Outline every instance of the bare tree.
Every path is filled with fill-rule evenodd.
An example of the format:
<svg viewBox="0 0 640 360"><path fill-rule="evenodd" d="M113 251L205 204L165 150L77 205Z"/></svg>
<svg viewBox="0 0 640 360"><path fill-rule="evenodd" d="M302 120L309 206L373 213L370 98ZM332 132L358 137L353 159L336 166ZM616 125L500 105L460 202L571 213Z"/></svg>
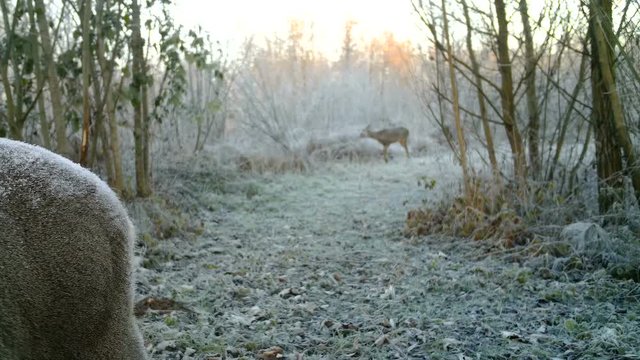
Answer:
<svg viewBox="0 0 640 360"><path fill-rule="evenodd" d="M620 201L623 195L623 164L622 153L626 159L627 166L637 198L640 194L640 169L637 164L637 158L624 118L622 107L616 85L614 54L615 41L612 23L612 0L589 0L589 35L591 42L591 49L593 120L595 124L597 168L599 180L599 204L601 212L607 212L616 201Z"/></svg>
<svg viewBox="0 0 640 360"><path fill-rule="evenodd" d="M47 118L47 114L44 96L42 94L42 90L46 81L45 75L41 61L34 61L34 69L39 95L37 100L38 104L38 111L40 130L40 136L42 140L42 144L46 149L51 149L50 124ZM32 45L33 59L41 59L40 53L41 55L38 37L38 32L35 18L36 16L33 7L33 3L31 0L27 0L26 2L28 10L30 35Z"/></svg>
<svg viewBox="0 0 640 360"><path fill-rule="evenodd" d="M91 34L90 30L92 11L92 0L78 0L78 8L80 11L80 15L82 34L82 83L83 105L83 117L80 156L80 164L84 166L87 162L88 144L89 140L91 111L90 82L90 78L92 66L91 41Z"/></svg>
<svg viewBox="0 0 640 360"><path fill-rule="evenodd" d="M134 135L135 147L136 191L138 196L145 197L151 195L151 189L148 159L148 123L146 99L147 77L146 66L143 48L144 44L141 34L140 5L137 0L132 0L131 11L132 16L131 29L131 44L130 44L132 56L132 82L131 87L132 91L131 102L134 109Z"/></svg>
<svg viewBox="0 0 640 360"><path fill-rule="evenodd" d="M459 159L463 174L463 182L465 197L469 203L472 197L471 182L467 159L467 154L466 141L464 136L464 132L461 121L459 101L459 96L454 64L452 47L451 47L447 12L446 11L446 1L442 0L441 4L442 8L444 37L445 39L451 89L453 101L454 124L455 124L457 139L459 150Z"/></svg>
<svg viewBox="0 0 640 360"><path fill-rule="evenodd" d="M519 9L521 15L523 30L525 50L525 73L526 95L526 101L529 119L528 124L528 140L530 171L530 175L534 178L539 178L541 170L540 147L539 131L540 133L540 122L537 93L536 88L536 75L537 55L534 51L533 38L528 11L527 0L520 0Z"/></svg>
<svg viewBox="0 0 640 360"><path fill-rule="evenodd" d="M118 193L125 197L130 197L130 192L125 183L123 170L121 142L118 127L116 112L119 100L118 94L122 93L124 81L126 77L119 73L116 66L117 58L123 56L125 48L125 35L120 31L105 31L104 23L111 16L120 18L125 8L122 3L109 0L96 0L95 4L94 29L94 46L92 50L93 55L89 64L93 94L94 109L89 156L87 164L94 167L99 152L101 151L101 160L100 165L104 165L110 186ZM120 81L114 83L118 76ZM115 26L121 26L118 22ZM99 141L101 148L97 145Z"/></svg>
<svg viewBox="0 0 640 360"><path fill-rule="evenodd" d="M523 142L515 117L515 107L513 87L512 64L510 56L508 41L509 36L507 19L504 0L495 0L496 15L498 23L498 36L497 40L498 54L498 66L501 77L501 88L502 120L511 148L513 159L515 177L518 184L524 185L526 177L526 167L525 154Z"/></svg>
<svg viewBox="0 0 640 360"><path fill-rule="evenodd" d="M475 86L478 102L479 114L482 124L487 151L494 179L498 185L501 183L500 172L498 166L493 137L492 130L490 126L486 102L486 95L484 91L483 82L484 81L480 73L480 67L476 58L475 51L472 44L472 32L473 30L470 19L468 6L465 0L461 0L465 22L467 28L466 43L469 60L471 64L472 71L475 82L473 85Z"/></svg>
<svg viewBox="0 0 640 360"><path fill-rule="evenodd" d="M50 93L56 137L56 152L63 154L67 154L71 152L66 137L66 125L64 115L62 96L53 55L53 45L49 30L49 21L46 15L46 8L43 0L33 0L35 5L34 9L37 15L37 21L40 33L40 38L42 49L42 53L47 71L47 82L49 86L49 93Z"/></svg>

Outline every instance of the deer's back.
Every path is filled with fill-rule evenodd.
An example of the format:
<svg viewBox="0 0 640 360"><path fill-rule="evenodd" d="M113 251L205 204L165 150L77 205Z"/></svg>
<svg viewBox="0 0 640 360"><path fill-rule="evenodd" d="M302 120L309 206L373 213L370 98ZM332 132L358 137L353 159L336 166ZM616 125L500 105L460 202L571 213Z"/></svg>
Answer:
<svg viewBox="0 0 640 360"><path fill-rule="evenodd" d="M383 144L388 145L392 143L400 141L402 139L406 139L409 135L409 130L404 127L396 127L390 128L380 130L375 132L373 137Z"/></svg>
<svg viewBox="0 0 640 360"><path fill-rule="evenodd" d="M43 149L0 138L0 359L64 359L96 358L113 359L124 353L133 355L132 359L144 359L141 340L131 314L132 300L131 267L133 228L125 210L113 192L94 174L67 160Z"/></svg>

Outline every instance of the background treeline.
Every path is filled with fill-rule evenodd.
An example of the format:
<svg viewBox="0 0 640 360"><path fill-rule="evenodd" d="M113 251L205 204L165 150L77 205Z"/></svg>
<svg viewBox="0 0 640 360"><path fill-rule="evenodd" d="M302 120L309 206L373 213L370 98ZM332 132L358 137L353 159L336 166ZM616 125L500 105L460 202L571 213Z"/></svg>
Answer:
<svg viewBox="0 0 640 360"><path fill-rule="evenodd" d="M351 147L360 129L371 122L377 128L399 123L411 129L412 152L437 151L448 145L463 172L462 203L484 213L494 213L507 204L523 213L533 213L550 192L556 203L592 186L598 197L598 213L607 214L619 204L635 203L640 192L640 178L636 150L640 101L640 4L630 0L617 2L597 0L547 1L530 10L527 1L416 1L396 6L412 6L425 38L420 44L398 41L391 33L364 39L356 22L346 22L339 54L333 57L318 52L311 24L292 20L287 36L247 40L240 52L230 54L200 29L183 29L171 19L171 1L54 0L0 0L2 23L0 29L0 135L37 143L104 173L110 184L123 195L148 196L152 191L152 163L206 150L243 153L243 159L257 154L299 159L302 168L310 166L309 155L332 145L356 154L360 149ZM598 178L587 176L593 167ZM335 157L353 156L334 152Z"/></svg>

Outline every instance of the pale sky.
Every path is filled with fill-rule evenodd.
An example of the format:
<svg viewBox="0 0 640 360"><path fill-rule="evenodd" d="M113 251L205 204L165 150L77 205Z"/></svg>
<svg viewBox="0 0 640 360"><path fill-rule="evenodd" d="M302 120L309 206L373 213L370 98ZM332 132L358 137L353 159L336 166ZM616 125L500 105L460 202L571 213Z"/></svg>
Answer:
<svg viewBox="0 0 640 360"><path fill-rule="evenodd" d="M330 58L335 58L339 52L344 34L345 23L349 20L355 20L354 33L355 40L372 38L387 32L393 33L398 40L416 40L421 32L417 24L417 19L412 9L410 0L178 0L173 13L177 22L189 28L200 25L211 35L212 39L220 41L225 48L229 44L233 52L245 38L253 36L256 41L261 41L266 37L279 36L285 38L288 32L290 19L302 20L308 25L312 24L315 30L314 37L318 48Z"/></svg>

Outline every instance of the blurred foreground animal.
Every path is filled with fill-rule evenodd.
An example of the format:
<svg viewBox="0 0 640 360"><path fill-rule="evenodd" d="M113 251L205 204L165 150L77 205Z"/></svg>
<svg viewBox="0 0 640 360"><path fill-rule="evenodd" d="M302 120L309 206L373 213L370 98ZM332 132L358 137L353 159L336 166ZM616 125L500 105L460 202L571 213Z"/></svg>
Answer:
<svg viewBox="0 0 640 360"><path fill-rule="evenodd" d="M64 158L42 148L15 141L0 138L0 360L72 360L131 360L146 359L144 346L133 315L132 250L135 233L126 211L112 190L94 174Z"/></svg>
<svg viewBox="0 0 640 360"><path fill-rule="evenodd" d="M374 131L370 130L370 126L367 126L360 135L360 137L366 137L374 139L381 143L383 146L383 154L385 162L388 162L388 147L393 143L397 142L404 148L407 158L409 158L409 153L407 145L408 138L409 134L409 130L404 127L397 127L385 129L378 131Z"/></svg>

